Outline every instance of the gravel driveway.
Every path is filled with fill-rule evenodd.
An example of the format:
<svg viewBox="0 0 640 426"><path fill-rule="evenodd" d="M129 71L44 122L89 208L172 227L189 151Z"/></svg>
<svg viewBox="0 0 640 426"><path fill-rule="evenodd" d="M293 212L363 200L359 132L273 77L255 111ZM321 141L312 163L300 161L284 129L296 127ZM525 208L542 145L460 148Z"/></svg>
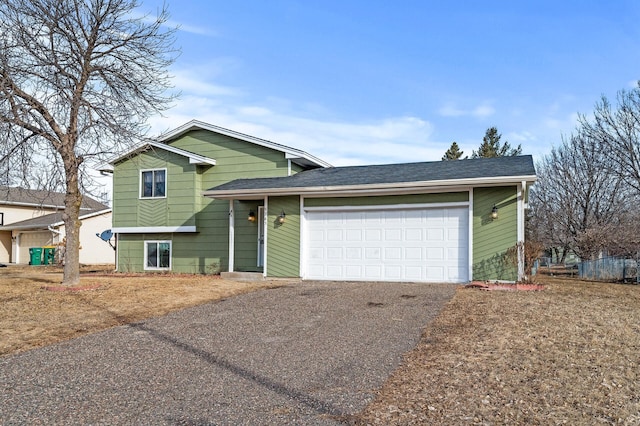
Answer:
<svg viewBox="0 0 640 426"><path fill-rule="evenodd" d="M297 424L339 424L343 416L359 412L374 396L375 392L401 361L403 354L415 346L424 327L453 295L456 285L446 284L303 282L243 295L173 313L162 317L120 327L20 354L0 358L0 424L176 424L180 425Z"/></svg>

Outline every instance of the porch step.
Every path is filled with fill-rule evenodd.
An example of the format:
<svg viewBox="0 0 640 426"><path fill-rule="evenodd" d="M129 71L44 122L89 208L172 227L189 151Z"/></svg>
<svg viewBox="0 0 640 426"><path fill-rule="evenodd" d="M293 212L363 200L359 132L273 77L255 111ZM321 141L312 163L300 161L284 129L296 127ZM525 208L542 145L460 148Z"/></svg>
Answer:
<svg viewBox="0 0 640 426"><path fill-rule="evenodd" d="M221 272L221 278L228 280L235 281L263 281L264 279L263 273L259 272Z"/></svg>

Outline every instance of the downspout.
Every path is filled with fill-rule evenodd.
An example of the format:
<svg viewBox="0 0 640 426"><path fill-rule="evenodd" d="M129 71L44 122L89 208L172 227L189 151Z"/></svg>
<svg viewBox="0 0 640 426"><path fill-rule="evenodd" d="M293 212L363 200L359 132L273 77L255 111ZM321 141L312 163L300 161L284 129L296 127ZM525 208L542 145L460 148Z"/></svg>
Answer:
<svg viewBox="0 0 640 426"><path fill-rule="evenodd" d="M49 225L48 224L47 229L54 234L57 234L58 238L58 242L56 243L60 243L59 238L59 237L62 233L61 232L56 230L51 227L51 225ZM52 244L54 244L53 237L52 239Z"/></svg>
<svg viewBox="0 0 640 426"><path fill-rule="evenodd" d="M517 248L518 266L518 281L522 281L525 277L525 258L524 254L525 250L525 203L526 181L522 181L520 187L520 192L518 198L518 212L517 216L518 226L517 232L518 240Z"/></svg>

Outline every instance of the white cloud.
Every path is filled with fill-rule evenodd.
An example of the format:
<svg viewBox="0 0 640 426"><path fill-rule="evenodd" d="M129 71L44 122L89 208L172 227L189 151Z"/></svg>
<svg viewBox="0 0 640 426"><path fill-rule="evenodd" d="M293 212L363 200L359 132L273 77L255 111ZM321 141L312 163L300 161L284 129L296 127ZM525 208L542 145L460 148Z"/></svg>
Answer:
<svg viewBox="0 0 640 426"><path fill-rule="evenodd" d="M485 104L481 105L480 105L474 109L471 113L472 116L480 118L485 118L491 116L495 113L495 110L491 105Z"/></svg>
<svg viewBox="0 0 640 426"><path fill-rule="evenodd" d="M534 141L537 139L535 135L534 134L530 132L525 130L526 131L516 132L510 132L509 134L505 135L507 140L511 142L518 143Z"/></svg>
<svg viewBox="0 0 640 426"><path fill-rule="evenodd" d="M468 109L460 108L454 103L449 102L443 106L438 111L440 115L447 117L455 117L470 116L478 118L484 118L489 117L495 114L495 109L489 101L485 101L475 107Z"/></svg>
<svg viewBox="0 0 640 426"><path fill-rule="evenodd" d="M637 80L632 80L628 83L630 88L638 88L638 87L640 83L640 79L635 79Z"/></svg>
<svg viewBox="0 0 640 426"><path fill-rule="evenodd" d="M193 34L211 37L218 36L218 32L210 27L203 27L182 22L170 19L169 19L162 24L163 27L171 29L177 29L181 31ZM134 19L141 19L144 23L152 24L156 22L160 12L159 8L154 12L150 12L141 7L130 15Z"/></svg>
<svg viewBox="0 0 640 426"><path fill-rule="evenodd" d="M181 31L198 35L201 35L209 37L213 37L218 36L218 32L211 28L207 27L208 28L177 22L172 20L168 20L165 24L165 26L176 28Z"/></svg>
<svg viewBox="0 0 640 426"><path fill-rule="evenodd" d="M454 104L448 103L439 109L439 114L446 117L457 117L465 115L467 115L467 111L460 109L456 106Z"/></svg>
<svg viewBox="0 0 640 426"><path fill-rule="evenodd" d="M543 122L545 126L549 129L554 130L559 130L565 132L570 132L574 130L578 121L578 113L572 113L562 117L558 118L554 117L547 117Z"/></svg>
<svg viewBox="0 0 640 426"><path fill-rule="evenodd" d="M165 113L166 117L155 117L150 120L153 134L159 134L195 119L300 149L304 150L335 165L347 165L439 160L446 148L433 143L428 139L432 132L432 125L427 121L416 117L406 116L392 117L364 122L344 122L336 120L324 120L304 117L304 111L297 115L261 105L245 104L235 97L222 95L216 98L186 95L179 100L174 108ZM196 87L203 83L191 85Z"/></svg>

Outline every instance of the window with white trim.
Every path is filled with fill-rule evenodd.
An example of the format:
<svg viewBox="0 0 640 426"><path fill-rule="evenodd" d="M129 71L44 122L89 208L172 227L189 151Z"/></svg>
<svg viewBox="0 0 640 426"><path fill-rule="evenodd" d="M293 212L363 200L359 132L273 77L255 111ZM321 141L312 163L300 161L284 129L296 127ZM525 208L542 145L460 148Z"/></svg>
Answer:
<svg viewBox="0 0 640 426"><path fill-rule="evenodd" d="M145 263L144 270L171 270L171 251L172 245L171 241L145 241L145 250L144 248Z"/></svg>
<svg viewBox="0 0 640 426"><path fill-rule="evenodd" d="M162 198L166 197L166 169L158 169L154 170L141 170L140 187L140 198Z"/></svg>

